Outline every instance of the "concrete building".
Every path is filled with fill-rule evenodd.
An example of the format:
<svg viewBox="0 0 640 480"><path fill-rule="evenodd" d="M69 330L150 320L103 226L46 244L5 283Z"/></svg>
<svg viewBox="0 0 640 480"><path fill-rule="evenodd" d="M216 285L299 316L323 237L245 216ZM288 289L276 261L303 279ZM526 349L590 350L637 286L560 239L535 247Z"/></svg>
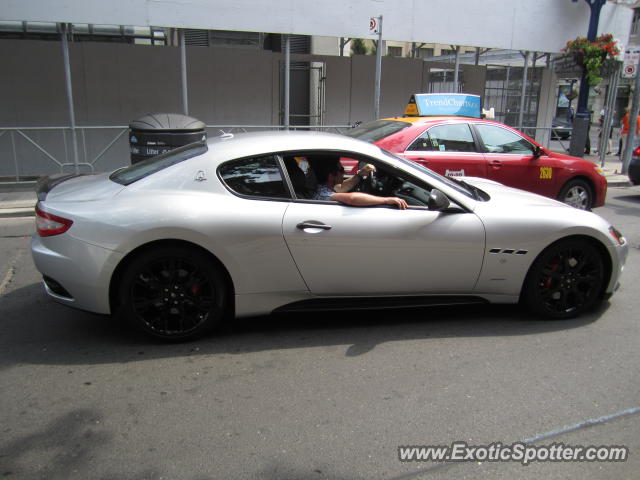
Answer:
<svg viewBox="0 0 640 480"><path fill-rule="evenodd" d="M9 75L0 76L0 177L20 179L57 171L70 171L78 164L81 171L109 170L128 162L127 123L151 111L187 112L208 124L210 136L237 126L267 128L284 124L284 39L289 35L291 49L289 114L291 125L340 126L373 119L375 56L340 56L340 38L373 38L368 30L369 17L384 15L383 38L394 55L383 57L380 102L381 116L400 115L410 94L417 92L462 90L484 96L486 104L500 102L498 119L514 125L549 125L556 87L553 73L545 62L530 66L525 80L522 67L491 67L462 62L455 77L451 63L407 58L408 49L418 47L419 57L433 50L435 55L450 45L469 45L462 53L491 48L556 53L569 39L585 32L590 13L586 3L555 0L488 0L491 9L469 0L434 0L428 4L402 0L305 3L254 1L233 2L225 0L162 2L151 0L116 0L108 5L97 0L66 0L54 2L8 0L0 13L0 56ZM623 5L607 2L600 20L601 31L628 33L633 12ZM61 40L63 24L66 29L68 65ZM432 18L435 11L443 21L419 22L423 18Z"/></svg>

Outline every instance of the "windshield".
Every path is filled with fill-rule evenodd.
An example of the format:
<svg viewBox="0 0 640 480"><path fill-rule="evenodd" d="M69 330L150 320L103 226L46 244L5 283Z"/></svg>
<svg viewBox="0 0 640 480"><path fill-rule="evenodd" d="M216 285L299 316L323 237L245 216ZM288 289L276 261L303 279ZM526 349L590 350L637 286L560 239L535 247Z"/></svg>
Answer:
<svg viewBox="0 0 640 480"><path fill-rule="evenodd" d="M416 162L411 161L395 155L387 150L381 149L384 154L394 159L439 181L444 183L459 192L473 199L478 199L476 193L464 182L440 175L433 171Z"/></svg>
<svg viewBox="0 0 640 480"><path fill-rule="evenodd" d="M135 182L152 174L159 171L188 159L199 155L207 151L207 145L199 142L180 147L160 155L146 159L127 167L117 170L110 175L110 180L125 186Z"/></svg>
<svg viewBox="0 0 640 480"><path fill-rule="evenodd" d="M411 126L411 123L407 122L392 120L377 120L359 126L345 132L344 135L373 143Z"/></svg>

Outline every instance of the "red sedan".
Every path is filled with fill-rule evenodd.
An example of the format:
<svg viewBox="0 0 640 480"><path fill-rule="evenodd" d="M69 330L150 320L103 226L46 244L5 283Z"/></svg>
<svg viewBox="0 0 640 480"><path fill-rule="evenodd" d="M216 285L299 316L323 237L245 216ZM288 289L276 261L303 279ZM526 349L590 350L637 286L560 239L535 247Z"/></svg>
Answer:
<svg viewBox="0 0 640 480"><path fill-rule="evenodd" d="M361 125L345 133L346 135L368 141L402 157L415 161L445 176L471 176L488 178L509 186L529 191L559 200L580 209L589 209L604 205L607 183L601 169L588 160L552 152L544 148L527 136L503 124L479 118L447 116L411 116L384 119Z"/></svg>

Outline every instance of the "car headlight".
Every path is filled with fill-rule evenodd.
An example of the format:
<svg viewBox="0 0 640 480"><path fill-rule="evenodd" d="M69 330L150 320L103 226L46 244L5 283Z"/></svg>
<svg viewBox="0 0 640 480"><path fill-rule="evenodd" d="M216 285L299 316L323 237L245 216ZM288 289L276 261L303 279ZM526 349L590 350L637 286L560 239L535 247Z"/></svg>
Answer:
<svg viewBox="0 0 640 480"><path fill-rule="evenodd" d="M623 245L626 241L622 233L612 226L609 227L609 232L619 245Z"/></svg>
<svg viewBox="0 0 640 480"><path fill-rule="evenodd" d="M599 174L604 176L605 174L602 168L598 167L594 167L595 171Z"/></svg>

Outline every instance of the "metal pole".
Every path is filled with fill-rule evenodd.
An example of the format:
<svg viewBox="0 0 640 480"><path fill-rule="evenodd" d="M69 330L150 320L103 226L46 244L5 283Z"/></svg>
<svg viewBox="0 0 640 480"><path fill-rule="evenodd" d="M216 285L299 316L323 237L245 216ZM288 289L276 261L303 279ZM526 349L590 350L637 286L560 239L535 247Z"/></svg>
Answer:
<svg viewBox="0 0 640 480"><path fill-rule="evenodd" d="M376 54L375 88L374 95L374 120L379 119L380 104L381 70L381 62L383 45L382 44L382 25L383 17L381 14L378 18L378 44Z"/></svg>
<svg viewBox="0 0 640 480"><path fill-rule="evenodd" d="M290 126L290 36L285 34L285 45L284 86L284 125L287 130Z"/></svg>
<svg viewBox="0 0 640 480"><path fill-rule="evenodd" d="M629 130L626 139L623 155L622 169L621 173L625 176L628 172L628 170L631 159L632 153L635 147L636 135L637 119L640 108L640 74L638 74L638 68L640 68L640 58L636 70L635 87L633 97L632 106L629 119Z"/></svg>
<svg viewBox="0 0 640 480"><path fill-rule="evenodd" d="M614 71L610 78L609 88L605 104L605 117L603 122L598 150L601 167L605 167L605 157L609 147L609 139L611 134L612 126L611 124L619 80L619 62L616 62L616 66Z"/></svg>
<svg viewBox="0 0 640 480"><path fill-rule="evenodd" d="M527 88L528 65L529 63L530 52L526 51L524 58L524 67L522 81L522 85L520 105L520 109L518 119L518 125L521 130L524 125L524 111Z"/></svg>
<svg viewBox="0 0 640 480"><path fill-rule="evenodd" d="M189 115L188 100L187 70L186 63L186 42L185 37L184 30L180 30L179 36L180 36L181 67L181 81L182 95L183 111L184 115Z"/></svg>
<svg viewBox="0 0 640 480"><path fill-rule="evenodd" d="M526 111L529 112L531 111L532 96L531 92L535 91L534 90L535 71L537 58L536 52L533 52L532 59L531 71L528 76L528 80L529 86L528 88L529 94L526 107Z"/></svg>
<svg viewBox="0 0 640 480"><path fill-rule="evenodd" d="M65 77L68 106L73 147L74 157L74 170L76 174L79 174L79 165L78 148L76 130L76 125L74 109L74 105L72 87L72 83L68 45L67 32L67 25L61 22L62 46Z"/></svg>
<svg viewBox="0 0 640 480"><path fill-rule="evenodd" d="M459 73L460 63L459 54L460 50L460 46L456 46L455 49L455 65L454 72L453 93L457 93L458 91Z"/></svg>
<svg viewBox="0 0 640 480"><path fill-rule="evenodd" d="M591 115L588 109L588 101L590 85L586 77L586 70L583 68L580 84L580 88L577 106L577 111L573 123L569 154L573 156L583 157L586 143L589 132L589 127L591 120ZM596 38L600 14L602 6L606 3L606 0L585 0L590 8L590 18L587 37L590 41L594 41Z"/></svg>

